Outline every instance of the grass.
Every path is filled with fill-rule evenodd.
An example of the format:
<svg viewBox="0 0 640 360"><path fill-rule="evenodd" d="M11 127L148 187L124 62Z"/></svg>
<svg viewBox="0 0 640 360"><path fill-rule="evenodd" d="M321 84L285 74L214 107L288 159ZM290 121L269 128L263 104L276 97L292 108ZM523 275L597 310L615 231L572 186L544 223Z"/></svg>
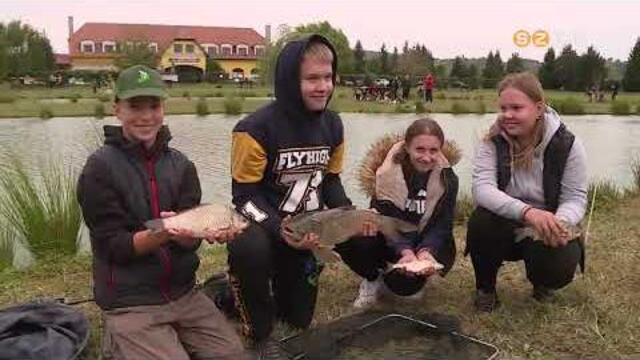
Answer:
<svg viewBox="0 0 640 360"><path fill-rule="evenodd" d="M236 115L242 113L243 105L243 99L235 97L236 96L230 96L225 98L223 103L224 109L224 113L230 115Z"/></svg>
<svg viewBox="0 0 640 360"><path fill-rule="evenodd" d="M631 104L625 101L618 100L611 103L611 110L612 114L617 115L629 115L632 113Z"/></svg>
<svg viewBox="0 0 640 360"><path fill-rule="evenodd" d="M209 115L210 113L209 107L207 102L205 98L199 98L198 102L196 104L196 114L201 117Z"/></svg>
<svg viewBox="0 0 640 360"><path fill-rule="evenodd" d="M59 116L92 116L96 101L108 101L111 97L102 91L94 95L90 88L70 87L59 89L38 88L24 89L12 89L11 98L5 102L0 101L0 118L31 117L38 117L40 108L46 104L52 115ZM211 113L225 113L224 100L229 97L245 98L241 111L246 113L251 112L270 101L272 90L266 87L257 87L250 89L242 89L229 85L222 86L209 84L179 84L167 89L171 97L167 101L166 114L192 114L196 112L192 99L205 97ZM483 89L470 91L450 90L437 90L434 94L434 102L427 107L428 112L437 113L450 113L455 102L458 113L496 113L497 95L494 90ZM578 92L546 91L545 94L549 100L559 111L567 113L604 114L612 114L611 101L589 103L585 95ZM393 113L399 111L416 112L415 106L408 106L411 110L399 109L393 104L386 102L361 102L353 100L353 92L351 88L337 87L332 101L333 107L347 113ZM640 93L620 93L616 102L626 102L630 104L640 104ZM416 96L415 89L413 89L408 102L413 105L420 100ZM71 102L75 97L77 102ZM64 99L59 101L54 99Z"/></svg>
<svg viewBox="0 0 640 360"><path fill-rule="evenodd" d="M445 279L436 278L428 287L428 296L418 305L401 305L403 310L422 312L438 312L454 315L461 320L464 332L495 344L502 350L501 359L580 359L588 357L594 359L619 359L626 355L640 353L640 304L637 300L640 288L640 196L623 198L613 209L602 211L596 206L587 253L587 273L578 275L571 285L560 291L551 303L538 303L530 298L530 286L527 281L521 263L508 263L501 271L497 289L504 305L492 314L477 314L472 309L473 271L469 259L461 256L465 231L464 226L456 226L455 231L459 255L452 271ZM0 305L6 306L39 297L64 297L74 300L91 297L91 261L89 257L57 256L41 262L23 273L9 268L0 273ZM357 293L359 279L342 264L330 264L320 279L320 293L314 322L325 322L352 312L351 303ZM225 250L219 246L201 250L202 264L196 276L201 282L214 273L225 270ZM99 311L93 302L77 306L88 316L92 324L92 337L89 347L89 359L98 358L101 329Z"/></svg>
<svg viewBox="0 0 640 360"><path fill-rule="evenodd" d="M101 102L97 103L96 103L94 107L94 117L98 119L100 119L104 118L105 114L106 114L105 105Z"/></svg>
<svg viewBox="0 0 640 360"><path fill-rule="evenodd" d="M80 210L75 198L75 174L71 171L66 169L63 163L51 161L45 164L40 164L34 168L29 168L28 164L12 151L6 151L0 158L0 220L6 227L2 241L13 246L18 239L25 239L27 245L32 254L39 258L49 253L72 254L76 251L76 237L81 218Z"/></svg>

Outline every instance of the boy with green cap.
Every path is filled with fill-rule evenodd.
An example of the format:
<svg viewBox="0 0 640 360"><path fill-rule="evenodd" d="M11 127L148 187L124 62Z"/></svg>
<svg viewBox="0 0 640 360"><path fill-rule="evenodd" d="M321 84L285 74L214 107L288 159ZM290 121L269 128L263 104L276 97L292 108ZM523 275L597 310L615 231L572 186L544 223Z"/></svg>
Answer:
<svg viewBox="0 0 640 360"><path fill-rule="evenodd" d="M184 229L171 229L159 232L147 231L143 224L150 219L174 215L178 211L189 209L200 203L201 191L195 166L186 156L168 145L171 136L167 127L163 125L164 100L167 96L160 74L147 67L139 65L123 70L116 81L114 113L123 126L104 126L105 144L88 158L77 184L77 196L86 222L90 230L93 256L94 299L102 311L104 323L103 359L241 359L246 357L239 337L211 300L203 294L194 290L195 274L199 261L196 251L201 242ZM209 234L205 240L223 242L233 239L239 231L233 229Z"/></svg>

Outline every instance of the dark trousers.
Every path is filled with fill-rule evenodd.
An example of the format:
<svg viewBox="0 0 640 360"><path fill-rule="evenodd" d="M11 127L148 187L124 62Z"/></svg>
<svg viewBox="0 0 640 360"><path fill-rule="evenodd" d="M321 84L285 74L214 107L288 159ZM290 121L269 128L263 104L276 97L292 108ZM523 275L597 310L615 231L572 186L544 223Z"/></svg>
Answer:
<svg viewBox="0 0 640 360"><path fill-rule="evenodd" d="M384 237L381 233L373 237L356 237L352 238L347 242L337 245L335 249L341 256L343 260L352 271L369 281L375 280L387 267L387 263L396 263L400 258L392 248L387 245ZM383 274L383 280L389 289L395 294L404 296L411 295L419 291L423 287L426 282L426 278L422 276L415 276L408 274L403 274L398 271L392 271Z"/></svg>
<svg viewBox="0 0 640 360"><path fill-rule="evenodd" d="M252 223L244 232L228 245L228 257L230 280L244 327L245 335L256 341L264 340L272 333L274 319L279 318L297 328L307 328L312 320L316 302L318 277L322 269L310 252L296 250L288 246L280 239L275 239L258 225Z"/></svg>
<svg viewBox="0 0 640 360"><path fill-rule="evenodd" d="M575 238L563 247L555 248L547 246L541 241L534 241L528 238L516 243L514 234L514 230L522 225L518 222L503 218L483 208L477 208L473 213L468 222L467 237L467 252L470 253L476 279L476 288L486 291L495 291L498 270L504 261L511 261L524 260L528 280L535 286L542 286L552 289L559 289L569 284L573 279L576 268L582 256L581 246Z"/></svg>

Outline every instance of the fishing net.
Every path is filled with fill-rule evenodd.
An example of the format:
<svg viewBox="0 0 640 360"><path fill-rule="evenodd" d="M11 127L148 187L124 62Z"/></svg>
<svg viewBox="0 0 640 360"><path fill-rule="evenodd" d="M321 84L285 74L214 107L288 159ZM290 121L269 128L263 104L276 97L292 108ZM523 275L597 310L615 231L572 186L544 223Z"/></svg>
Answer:
<svg viewBox="0 0 640 360"><path fill-rule="evenodd" d="M446 359L450 360L493 359L497 356L498 350L495 346L458 332L458 322L454 318L436 314L428 314L412 317L405 314L374 312L368 312L341 318L282 340L282 346L292 359L319 360L400 359L417 360Z"/></svg>

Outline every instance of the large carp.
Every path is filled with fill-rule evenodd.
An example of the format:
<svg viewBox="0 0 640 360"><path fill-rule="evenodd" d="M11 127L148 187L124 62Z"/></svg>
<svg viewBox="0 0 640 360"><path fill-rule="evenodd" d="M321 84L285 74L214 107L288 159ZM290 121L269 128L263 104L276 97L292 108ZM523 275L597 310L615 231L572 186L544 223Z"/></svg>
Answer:
<svg viewBox="0 0 640 360"><path fill-rule="evenodd" d="M353 237L361 234L365 222L368 221L376 224L379 230L389 242L400 239L403 233L413 232L417 231L417 226L393 217L385 216L369 210L344 207L314 212L303 213L295 216L284 224L286 230L290 231L294 240L301 240L306 233L313 233L317 235L320 246L314 251L314 255L319 259L325 262L332 262L340 259L339 255L332 250L335 245L344 242Z"/></svg>
<svg viewBox="0 0 640 360"><path fill-rule="evenodd" d="M154 231L159 231L167 229L185 229L193 232L194 237L205 237L207 231L230 229L231 227L238 228L245 228L248 224L246 219L229 206L216 204L203 204L182 212L170 217L156 219L145 222L146 227Z"/></svg>

